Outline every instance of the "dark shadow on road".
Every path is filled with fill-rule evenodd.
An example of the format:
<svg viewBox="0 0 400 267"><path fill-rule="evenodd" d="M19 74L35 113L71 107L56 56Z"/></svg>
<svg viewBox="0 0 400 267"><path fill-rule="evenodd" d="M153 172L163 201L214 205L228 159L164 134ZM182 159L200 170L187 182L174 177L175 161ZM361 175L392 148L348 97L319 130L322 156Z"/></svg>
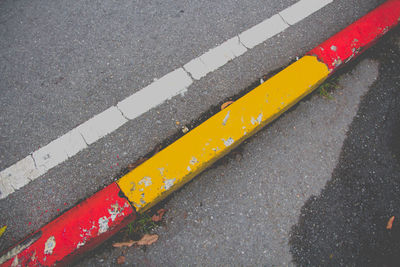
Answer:
<svg viewBox="0 0 400 267"><path fill-rule="evenodd" d="M368 53L381 63L379 78L363 98L357 115L351 125L346 139L343 146L339 162L330 180L322 191L320 195L310 198L302 208L298 224L292 227L290 245L294 263L300 266L400 266L400 50L400 32L398 28L394 33L389 36ZM390 216L396 216L391 230L385 229Z"/></svg>

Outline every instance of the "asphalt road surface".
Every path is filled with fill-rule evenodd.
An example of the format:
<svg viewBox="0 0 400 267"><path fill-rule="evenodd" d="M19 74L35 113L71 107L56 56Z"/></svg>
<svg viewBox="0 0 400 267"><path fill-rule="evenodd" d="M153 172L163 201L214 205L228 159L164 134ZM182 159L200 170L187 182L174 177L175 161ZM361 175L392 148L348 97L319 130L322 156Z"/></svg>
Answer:
<svg viewBox="0 0 400 267"><path fill-rule="evenodd" d="M0 96L0 168L4 169L138 90L210 49L291 5L297 1L226 1L219 3L204 1L191 2L139 1L82 1L65 4L61 1L35 1L4 1L0 2L0 83L2 92ZM342 148L348 128L357 112L361 97L365 94L378 76L378 69L391 61L378 58L363 59L352 72L342 75L339 89L333 91L334 101L314 95L243 146L241 156L235 156L206 172L182 190L166 204L171 207L165 224L168 228L155 246L145 251L130 249L126 258L129 264L166 263L173 265L193 263L204 264L233 263L246 265L260 263L268 265L287 265L293 261L300 264L315 259L323 259L308 244L312 240L307 229L308 223L297 225L294 237L289 238L290 228L297 224L301 209L306 220L324 221L316 213L318 206L309 213L303 206L311 195L318 195L333 173L340 173L340 167L334 167L345 157ZM112 181L131 163L146 154L194 120L270 72L287 64L383 2L375 0L347 1L337 0L303 20L194 83L185 95L172 98L110 134L0 201L0 224L8 226L7 232L0 240L0 250L5 249ZM80 264L112 265L120 251L104 247ZM395 88L387 92L387 97L395 102ZM325 253L331 246L327 243L320 253ZM335 252L330 252L328 257L337 260Z"/></svg>
<svg viewBox="0 0 400 267"><path fill-rule="evenodd" d="M125 266L185 266L189 265L214 266L398 266L400 258L400 234L398 222L400 207L400 33L398 29L354 63L339 73L328 98L317 92L249 140L233 153L202 174L163 204L168 210L164 224L153 231L159 235L159 240L149 247L113 248L111 243L129 240L132 236L121 233L79 262L75 266L114 266L119 256L125 256ZM392 230L386 230L388 219L394 215L395 219Z"/></svg>
<svg viewBox="0 0 400 267"><path fill-rule="evenodd" d="M330 179L319 195L309 198L302 208L299 223L294 227L291 242L291 248L296 264L303 266L398 266L400 261L400 232L399 221L395 222L392 230L386 230L386 224L392 215L398 220L400 215L400 33L398 28L396 33L383 44L373 50L374 58L380 62L379 77L362 100L360 108L347 134L338 163Z"/></svg>

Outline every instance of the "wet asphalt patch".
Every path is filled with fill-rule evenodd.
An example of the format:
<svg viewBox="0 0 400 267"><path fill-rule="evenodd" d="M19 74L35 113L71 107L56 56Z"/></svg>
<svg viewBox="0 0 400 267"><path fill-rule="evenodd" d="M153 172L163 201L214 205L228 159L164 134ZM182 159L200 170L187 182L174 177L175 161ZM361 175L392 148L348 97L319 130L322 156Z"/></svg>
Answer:
<svg viewBox="0 0 400 267"><path fill-rule="evenodd" d="M368 52L368 55L380 62L379 77L362 100L357 115L351 125L343 146L339 162L334 171L331 179L318 196L311 197L302 208L298 224L293 227L290 240L290 245L294 263L299 266L400 266L400 260L400 29L398 28ZM386 229L387 223L391 216L396 216L391 230Z"/></svg>

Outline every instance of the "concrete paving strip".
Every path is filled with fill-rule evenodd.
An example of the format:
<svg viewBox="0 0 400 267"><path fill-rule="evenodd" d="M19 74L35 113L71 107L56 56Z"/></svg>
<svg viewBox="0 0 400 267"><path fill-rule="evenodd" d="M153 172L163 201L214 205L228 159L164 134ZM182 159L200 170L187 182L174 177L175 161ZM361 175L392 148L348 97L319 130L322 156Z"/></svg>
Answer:
<svg viewBox="0 0 400 267"><path fill-rule="evenodd" d="M132 120L169 99L177 95L185 92L193 81L183 69L179 68L164 76L136 93L85 122L74 129L31 154L27 158L32 157L35 163L29 165L18 162L4 170L0 172L0 199L5 198L17 189L44 174L49 170L68 159L106 135L116 130L127 122L126 118ZM184 66L194 79L199 79L207 74L216 70L247 51L245 47L252 48L290 27L283 19L297 22L324 7L332 1L327 1L301 0L284 11L281 15L277 14L269 18L203 54L198 59L194 59ZM19 175L22 173L30 173L29 179ZM82 136L86 143L82 143ZM72 147L69 141L73 142ZM25 157L22 161L26 161Z"/></svg>

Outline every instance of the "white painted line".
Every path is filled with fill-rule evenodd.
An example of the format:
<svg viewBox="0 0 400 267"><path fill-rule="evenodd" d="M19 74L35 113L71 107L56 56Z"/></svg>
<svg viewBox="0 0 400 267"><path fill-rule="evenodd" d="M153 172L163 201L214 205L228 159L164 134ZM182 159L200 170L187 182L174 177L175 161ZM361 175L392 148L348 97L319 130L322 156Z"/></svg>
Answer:
<svg viewBox="0 0 400 267"><path fill-rule="evenodd" d="M282 20L283 19L277 14L270 18L256 25L240 34L239 35L240 40L243 45L250 49L263 42L284 30L290 26Z"/></svg>
<svg viewBox="0 0 400 267"><path fill-rule="evenodd" d="M216 47L212 49L200 56L200 60L205 64L208 70L208 72L212 72L216 70L234 58L234 56L232 52L226 47L221 46Z"/></svg>
<svg viewBox="0 0 400 267"><path fill-rule="evenodd" d="M117 107L113 106L83 123L69 132L34 152L30 155L4 170L0 172L0 199L4 198L31 181L39 177L51 169L79 152L103 137L119 128L129 120L132 120L176 95L184 93L193 82L188 73L196 80L200 79L215 70L259 44L260 44L289 27L288 23L292 25L332 2L334 0L301 0L282 11L223 43L185 64L182 68L178 68L118 103Z"/></svg>
<svg viewBox="0 0 400 267"><path fill-rule="evenodd" d="M113 106L99 114L90 119L84 123L78 126L76 129L83 137L87 144L89 145L95 142L101 138L117 129L121 126L127 122L127 120L115 106Z"/></svg>
<svg viewBox="0 0 400 267"><path fill-rule="evenodd" d="M83 137L79 131L75 128L69 132L59 138L61 141L64 149L69 158L70 157L71 157L87 147L87 145Z"/></svg>
<svg viewBox="0 0 400 267"><path fill-rule="evenodd" d="M151 109L159 105L165 101L177 95L186 91L193 81L187 73L181 68L180 68L164 76L158 80L127 98L117 104L118 109L124 114L124 116L130 119L134 119L139 116Z"/></svg>
<svg viewBox="0 0 400 267"><path fill-rule="evenodd" d="M42 174L35 166L35 163L31 155L29 155L8 168L0 172L0 199L5 197L9 194L20 188L38 177Z"/></svg>
<svg viewBox="0 0 400 267"><path fill-rule="evenodd" d="M78 153L80 151L86 148L87 146L82 136L76 128L62 136L56 139L50 143L34 152L33 152L32 156L40 173L45 173L45 172ZM93 118L80 126L89 125L92 123ZM95 118L104 113L104 112L95 117ZM104 119L104 123L107 124L107 123ZM122 117L121 113L119 113L121 116Z"/></svg>
<svg viewBox="0 0 400 267"><path fill-rule="evenodd" d="M12 188L11 183L8 178L9 177L4 177L0 176L0 199L4 198L13 193L14 191L13 186Z"/></svg>
<svg viewBox="0 0 400 267"><path fill-rule="evenodd" d="M192 60L188 63L183 66L186 71L190 73L195 80L198 80L203 77L207 74L219 68L224 65L231 60L243 54L247 51L247 48L241 44L237 35L216 47L210 50L204 54L199 57Z"/></svg>
<svg viewBox="0 0 400 267"><path fill-rule="evenodd" d="M285 21L291 25L293 25L298 22L309 16L323 7L332 2L334 1L332 0L300 0L300 1L287 8L279 13Z"/></svg>
<svg viewBox="0 0 400 267"><path fill-rule="evenodd" d="M221 45L223 45L232 52L235 57L238 57L242 55L248 50L240 41L238 36L236 36L228 40Z"/></svg>
<svg viewBox="0 0 400 267"><path fill-rule="evenodd" d="M210 50L204 54L200 56L200 60L204 63L210 72L214 71L224 65L231 60L245 53L248 50L239 42L239 38L237 37L232 38L218 46Z"/></svg>
<svg viewBox="0 0 400 267"><path fill-rule="evenodd" d="M205 76L209 71L205 64L204 64L199 57L192 60L183 66L184 69L189 73L190 73L193 78L193 79L198 80Z"/></svg>
<svg viewBox="0 0 400 267"><path fill-rule="evenodd" d="M55 166L56 166L60 163L68 159L68 156L64 149L63 145L60 139L56 139L45 146L41 148L34 152L33 152L32 156L34 159L38 170L42 173L44 173Z"/></svg>

